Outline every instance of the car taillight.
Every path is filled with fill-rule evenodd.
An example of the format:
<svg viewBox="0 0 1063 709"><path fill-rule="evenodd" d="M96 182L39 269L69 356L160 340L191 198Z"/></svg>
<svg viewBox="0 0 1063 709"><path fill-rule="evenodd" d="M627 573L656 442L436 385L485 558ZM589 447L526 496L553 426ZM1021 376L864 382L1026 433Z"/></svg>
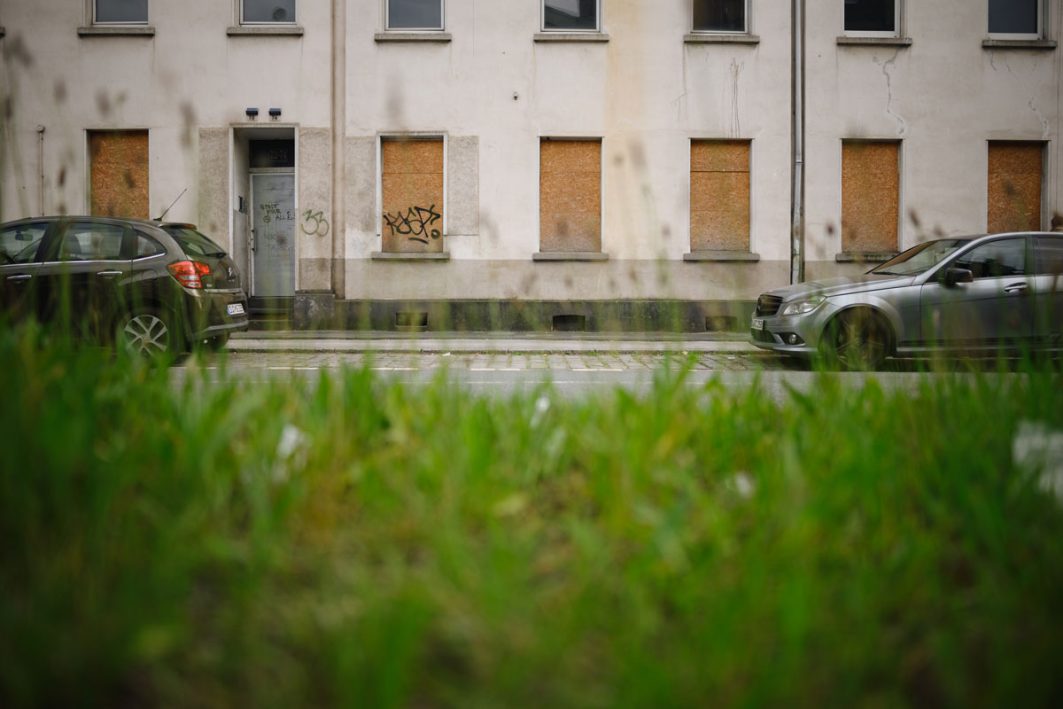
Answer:
<svg viewBox="0 0 1063 709"><path fill-rule="evenodd" d="M200 262L192 261L181 261L169 265L169 270L175 279L185 287L193 289L203 289L202 277L210 275L211 269L209 265Z"/></svg>

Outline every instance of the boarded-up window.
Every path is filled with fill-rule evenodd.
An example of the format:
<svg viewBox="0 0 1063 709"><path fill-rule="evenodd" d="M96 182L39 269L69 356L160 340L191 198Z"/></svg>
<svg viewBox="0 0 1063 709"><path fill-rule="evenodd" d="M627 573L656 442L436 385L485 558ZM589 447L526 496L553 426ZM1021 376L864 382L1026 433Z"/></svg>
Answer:
<svg viewBox="0 0 1063 709"><path fill-rule="evenodd" d="M1043 161L1043 142L991 141L989 145L988 164L988 204L987 229L990 233L1011 231L1040 230L1042 221L1041 212Z"/></svg>
<svg viewBox="0 0 1063 709"><path fill-rule="evenodd" d="M842 252L847 253L888 253L897 251L899 223L899 145L897 141L844 141L842 160Z"/></svg>
<svg viewBox="0 0 1063 709"><path fill-rule="evenodd" d="M601 247L601 143L597 140L560 140L542 139L540 149L540 251L545 252L599 252Z"/></svg>
<svg viewBox="0 0 1063 709"><path fill-rule="evenodd" d="M750 226L750 145L748 141L696 140L691 142L691 212L691 251L716 250L748 251Z"/></svg>
<svg viewBox="0 0 1063 709"><path fill-rule="evenodd" d="M90 163L90 210L92 215L148 219L149 215L149 151L148 130L130 131L89 131L88 136Z"/></svg>
<svg viewBox="0 0 1063 709"><path fill-rule="evenodd" d="M382 164L382 247L385 252L442 252L444 248L443 230L444 196L444 163L442 139L384 139L381 146Z"/></svg>

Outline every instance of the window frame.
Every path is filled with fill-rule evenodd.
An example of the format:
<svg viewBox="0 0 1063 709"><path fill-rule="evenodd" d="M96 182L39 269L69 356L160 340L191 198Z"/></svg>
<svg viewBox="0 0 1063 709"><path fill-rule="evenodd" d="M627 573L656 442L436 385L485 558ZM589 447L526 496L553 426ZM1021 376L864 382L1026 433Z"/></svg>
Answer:
<svg viewBox="0 0 1063 709"><path fill-rule="evenodd" d="M986 1L986 29L988 38L996 40L1039 40L1045 38L1046 16L1046 5L1044 0L1034 0L1037 5L1037 29L1036 33L1021 33L993 32L989 26L989 6L990 0Z"/></svg>
<svg viewBox="0 0 1063 709"><path fill-rule="evenodd" d="M540 32L545 33L586 34L600 34L603 32L602 27L602 0L595 0L595 9L596 13L595 20L595 29L563 28L547 28L545 25L545 7L547 0L540 0Z"/></svg>
<svg viewBox="0 0 1063 709"><path fill-rule="evenodd" d="M411 255L411 252L384 251L383 247L384 231L383 225L384 213L384 185L383 143L387 141L442 141L443 175L443 212L441 220L440 238L443 242L443 254L447 253L448 222L449 216L447 206L449 202L449 134L444 131L422 131L404 132L390 131L378 133L376 137L375 204L376 236L381 248L379 253L389 255L394 254ZM423 256L422 252L412 252L412 257ZM434 252L423 252L430 255Z"/></svg>
<svg viewBox="0 0 1063 709"><path fill-rule="evenodd" d="M383 0L384 8L383 16L384 18L384 28L385 32L446 32L446 0L437 0L440 6L440 25L437 27L392 27L390 19L390 6L393 0Z"/></svg>
<svg viewBox="0 0 1063 709"><path fill-rule="evenodd" d="M751 10L752 0L744 0L743 21L743 29L739 30L724 30L698 29L694 27L694 8L695 4L699 0L691 0L690 5L690 25L692 34L700 36L705 35L709 36L718 35L746 35L751 34Z"/></svg>
<svg viewBox="0 0 1063 709"><path fill-rule="evenodd" d="M98 5L102 0L89 0L89 16L91 19L90 26L113 27L141 27L150 25L151 13L151 0L147 0L146 10L148 14L144 20L98 20Z"/></svg>
<svg viewBox="0 0 1063 709"><path fill-rule="evenodd" d="M894 0L894 29L891 31L880 31L850 30L845 27L845 5L844 0L842 0L842 34L844 37L885 39L890 38L898 38L903 36L902 27L902 23L904 16L904 7L905 0Z"/></svg>
<svg viewBox="0 0 1063 709"><path fill-rule="evenodd" d="M246 0L235 0L236 4L236 12L239 26L256 27L284 27L297 26L299 17L299 0L292 0L293 4L294 17L290 20L281 22L273 21L249 21L244 19L244 9Z"/></svg>

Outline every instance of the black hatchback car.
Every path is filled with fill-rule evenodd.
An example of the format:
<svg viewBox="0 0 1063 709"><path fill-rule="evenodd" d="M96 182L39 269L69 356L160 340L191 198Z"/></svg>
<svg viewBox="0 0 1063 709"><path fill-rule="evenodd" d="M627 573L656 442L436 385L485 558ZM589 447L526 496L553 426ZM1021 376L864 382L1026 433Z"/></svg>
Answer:
<svg viewBox="0 0 1063 709"><path fill-rule="evenodd" d="M143 354L182 353L198 342L221 348L231 333L248 328L247 301L236 266L224 250L191 225L96 217L63 217L28 218L0 225L0 306L15 318L34 317L42 322L66 324L77 335L120 344Z"/></svg>

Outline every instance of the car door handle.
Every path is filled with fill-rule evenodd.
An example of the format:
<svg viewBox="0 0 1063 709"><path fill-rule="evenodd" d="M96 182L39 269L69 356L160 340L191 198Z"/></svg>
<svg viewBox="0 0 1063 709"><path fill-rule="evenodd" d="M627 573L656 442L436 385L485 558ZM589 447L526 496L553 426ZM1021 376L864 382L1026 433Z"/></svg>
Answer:
<svg viewBox="0 0 1063 709"><path fill-rule="evenodd" d="M1028 286L1026 283L1014 283L1008 285L1004 287L1004 292L1008 294L1017 293L1023 293L1027 290Z"/></svg>
<svg viewBox="0 0 1063 709"><path fill-rule="evenodd" d="M6 280L16 282L22 282L30 280L33 276L30 274L17 274L8 277Z"/></svg>
<svg viewBox="0 0 1063 709"><path fill-rule="evenodd" d="M122 271L116 270L105 270L97 273L96 275L99 277L107 278L111 278L122 275Z"/></svg>

